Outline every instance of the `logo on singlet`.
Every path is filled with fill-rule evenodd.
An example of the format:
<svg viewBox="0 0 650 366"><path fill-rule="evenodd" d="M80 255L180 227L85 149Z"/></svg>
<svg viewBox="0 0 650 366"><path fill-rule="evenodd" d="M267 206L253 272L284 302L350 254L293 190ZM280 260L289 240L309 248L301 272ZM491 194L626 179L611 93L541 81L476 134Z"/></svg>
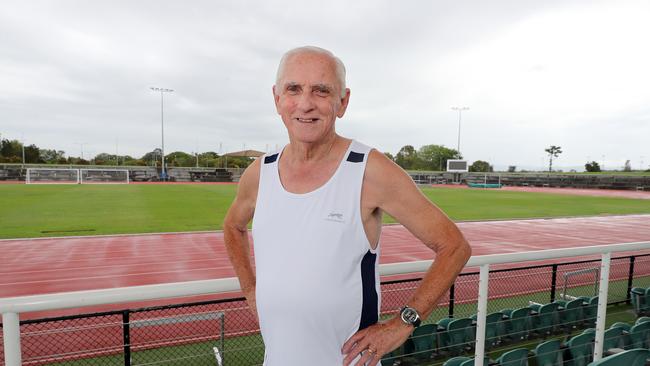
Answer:
<svg viewBox="0 0 650 366"><path fill-rule="evenodd" d="M331 212L333 213L329 213L325 220L339 222L344 222L343 218L343 214L341 213Z"/></svg>

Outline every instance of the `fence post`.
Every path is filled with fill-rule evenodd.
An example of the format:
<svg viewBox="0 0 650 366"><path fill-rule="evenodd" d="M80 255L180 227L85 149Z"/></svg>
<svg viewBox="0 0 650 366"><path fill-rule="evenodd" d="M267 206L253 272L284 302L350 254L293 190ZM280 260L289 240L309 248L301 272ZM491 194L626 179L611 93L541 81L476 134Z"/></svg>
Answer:
<svg viewBox="0 0 650 366"><path fill-rule="evenodd" d="M626 299L626 303L628 306L631 302L631 291L633 284L634 269L635 261L635 256L631 256L630 259L629 270L628 279L627 290Z"/></svg>
<svg viewBox="0 0 650 366"><path fill-rule="evenodd" d="M600 279L598 298L598 302L596 326L595 344L594 351L593 360L598 362L602 357L606 315L606 309L608 301L608 293L609 277L611 258L611 252L602 254L601 264Z"/></svg>
<svg viewBox="0 0 650 366"><path fill-rule="evenodd" d="M8 366L21 366L22 362L21 357L20 332L20 326L19 315L16 313L2 313L3 329L3 337L5 365Z"/></svg>
<svg viewBox="0 0 650 366"><path fill-rule="evenodd" d="M480 266L477 312L476 343L475 346L475 357L474 366L483 366L484 362L486 331L486 320L487 312L488 292L489 270L489 264L485 264Z"/></svg>
<svg viewBox="0 0 650 366"><path fill-rule="evenodd" d="M558 265L553 263L552 267L552 279L551 288L550 301L551 303L555 301L556 299L556 290Z"/></svg>
<svg viewBox="0 0 650 366"><path fill-rule="evenodd" d="M122 312L123 334L123 341L124 363L125 366L131 366L131 358L130 335L130 311L127 309Z"/></svg>
<svg viewBox="0 0 650 366"><path fill-rule="evenodd" d="M449 298L448 315L449 319L454 317L454 311L455 291L455 282L450 288L449 293Z"/></svg>

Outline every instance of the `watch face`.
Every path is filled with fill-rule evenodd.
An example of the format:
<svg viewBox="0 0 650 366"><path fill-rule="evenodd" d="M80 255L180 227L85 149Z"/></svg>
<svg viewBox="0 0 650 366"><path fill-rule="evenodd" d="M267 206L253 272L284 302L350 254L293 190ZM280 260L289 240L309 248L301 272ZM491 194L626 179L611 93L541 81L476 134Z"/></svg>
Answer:
<svg viewBox="0 0 650 366"><path fill-rule="evenodd" d="M418 319L419 317L418 312L411 308L406 307L402 312L401 315L402 320L407 323L411 324L415 323Z"/></svg>

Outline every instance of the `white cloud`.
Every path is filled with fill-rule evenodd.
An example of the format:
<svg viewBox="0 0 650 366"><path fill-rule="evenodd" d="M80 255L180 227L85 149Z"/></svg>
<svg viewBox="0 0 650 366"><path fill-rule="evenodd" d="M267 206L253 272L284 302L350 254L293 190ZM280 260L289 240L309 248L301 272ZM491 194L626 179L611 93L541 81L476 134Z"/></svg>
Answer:
<svg viewBox="0 0 650 366"><path fill-rule="evenodd" d="M88 142L87 151L114 151L118 139L120 151L138 156L160 145L159 97L148 89L151 85L176 89L165 100L166 150L235 150L244 146L261 150L285 143L287 138L273 107L270 89L280 54L291 47L312 43L334 50L346 63L352 95L349 112L339 124L339 131L393 153L402 146L435 143L456 147L458 115L449 108L453 105L468 105L471 109L463 114L461 149L467 158L489 160L499 165L543 167L544 148L552 144L563 146L565 152L557 162L559 166L577 166L604 154L609 165L650 156L645 136L650 136L649 48L644 46L650 30L650 5L645 1L589 2L582 1L412 2L370 1L349 2L263 1L214 2L118 1L105 2L61 1L14 1L0 17L0 134L50 148L59 148L78 156L79 142Z"/></svg>

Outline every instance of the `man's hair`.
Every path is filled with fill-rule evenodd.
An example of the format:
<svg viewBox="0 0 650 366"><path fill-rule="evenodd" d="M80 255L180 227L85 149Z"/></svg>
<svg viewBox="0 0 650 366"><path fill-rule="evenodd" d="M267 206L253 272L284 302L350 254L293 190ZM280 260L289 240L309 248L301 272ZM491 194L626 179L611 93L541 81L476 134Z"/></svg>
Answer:
<svg viewBox="0 0 650 366"><path fill-rule="evenodd" d="M335 73L341 87L341 96L342 98L346 96L346 70L342 61L331 52L323 48L312 46L301 46L287 51L282 57L279 64L276 76L276 87L278 87L286 65L286 61L291 57L298 54L311 53L325 55L331 58L335 64Z"/></svg>

